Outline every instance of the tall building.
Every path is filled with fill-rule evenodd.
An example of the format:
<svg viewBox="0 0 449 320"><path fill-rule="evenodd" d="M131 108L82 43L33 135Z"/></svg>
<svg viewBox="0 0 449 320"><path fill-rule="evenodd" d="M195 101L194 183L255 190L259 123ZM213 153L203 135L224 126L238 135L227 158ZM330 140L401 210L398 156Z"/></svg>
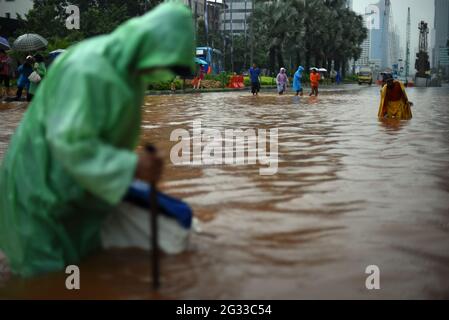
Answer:
<svg viewBox="0 0 449 320"><path fill-rule="evenodd" d="M370 39L368 36L367 39L365 39L361 46L362 52L359 59L356 62L356 66L368 66L370 63L369 55L370 51L370 47L371 47L370 43Z"/></svg>
<svg viewBox="0 0 449 320"><path fill-rule="evenodd" d="M23 19L25 15L30 10L33 8L33 1L31 0L0 0L0 18L15 19L17 19L17 15L20 15Z"/></svg>
<svg viewBox="0 0 449 320"><path fill-rule="evenodd" d="M371 39L371 34L370 29L371 19L370 14L367 9L366 11L367 12L363 17L366 26L368 30L367 36L366 38L361 45L362 52L359 59L355 62L356 67L367 66L370 64Z"/></svg>
<svg viewBox="0 0 449 320"><path fill-rule="evenodd" d="M431 64L431 68L436 68L437 66L435 65L436 61L435 56L435 48L436 43L435 41L436 31L434 27L434 25L430 31L430 46Z"/></svg>
<svg viewBox="0 0 449 320"><path fill-rule="evenodd" d="M183 0L184 4L185 4L191 9L197 28L197 32L200 32L199 28L201 28L205 35L206 40L201 45L207 46L216 44L209 42L210 39L209 34L217 32L221 29L220 19L223 6L223 0ZM199 21L204 21L204 25L202 22L200 25Z"/></svg>
<svg viewBox="0 0 449 320"><path fill-rule="evenodd" d="M370 31L371 42L370 61L376 65L380 69L391 68L390 53L390 33L391 5L390 0L381 0L376 4L371 5L367 8L371 11L371 26Z"/></svg>
<svg viewBox="0 0 449 320"><path fill-rule="evenodd" d="M234 34L243 34L249 32L248 18L252 12L252 8L253 0L226 0L224 2L225 6L221 16L222 26L221 24L221 29Z"/></svg>
<svg viewBox="0 0 449 320"><path fill-rule="evenodd" d="M400 42L400 36L397 30L397 29L396 25L395 27L391 28L389 35L389 49L390 47L389 56L389 60L394 73L398 75L401 73L401 67L403 67L403 56L402 54L403 50L401 49Z"/></svg>
<svg viewBox="0 0 449 320"><path fill-rule="evenodd" d="M433 34L434 38L432 42L434 46L432 53L432 64L434 68L441 69L445 70L446 74L449 74L449 58L447 45L449 40L449 0L435 0L435 9L434 30Z"/></svg>

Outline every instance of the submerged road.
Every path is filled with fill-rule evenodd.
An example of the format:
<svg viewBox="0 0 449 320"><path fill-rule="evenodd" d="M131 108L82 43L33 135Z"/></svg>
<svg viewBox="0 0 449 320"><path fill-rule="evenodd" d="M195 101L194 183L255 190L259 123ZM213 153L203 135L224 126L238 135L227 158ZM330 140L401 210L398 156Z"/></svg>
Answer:
<svg viewBox="0 0 449 320"><path fill-rule="evenodd" d="M81 289L78 293L65 290L65 272L27 280L13 278L0 285L0 297L39 298L140 298L239 299L360 298L369 299L392 298L449 298L449 88L408 88L409 99L414 102L412 121L378 122L379 87L361 87L349 85L334 89L325 89L318 98L278 96L273 92L262 92L260 97L252 97L246 92L198 94L148 97L143 107L142 144L153 141L166 153L167 165L162 189L168 193L181 197L191 204L205 234L193 236L190 250L182 255L162 258L162 288L159 294L150 293L149 257L139 250L108 251L88 259L81 267ZM174 129L185 128L192 134L192 122L200 119L203 128L216 129L224 135L225 129L278 129L278 149L279 163L276 175L261 176L259 169L267 166L259 163L248 165L172 165L169 158L170 150L176 143L169 140ZM0 104L0 158L24 110L25 106ZM380 271L380 290L366 290L366 267L376 265Z"/></svg>

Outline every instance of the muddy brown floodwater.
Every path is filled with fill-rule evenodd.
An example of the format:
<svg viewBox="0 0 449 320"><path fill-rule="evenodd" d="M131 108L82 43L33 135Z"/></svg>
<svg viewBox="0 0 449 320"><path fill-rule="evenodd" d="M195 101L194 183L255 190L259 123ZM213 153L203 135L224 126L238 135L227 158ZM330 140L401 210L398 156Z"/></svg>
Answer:
<svg viewBox="0 0 449 320"><path fill-rule="evenodd" d="M412 121L383 123L376 119L379 97L379 87L344 86L339 90L325 88L319 98L281 96L266 91L255 99L246 92L148 97L143 108L144 117L142 142L156 142L160 149L166 152L167 166L163 186L164 191L183 198L192 205L206 235L193 235L189 252L182 255L162 258L162 288L157 295L150 291L149 256L138 250L107 251L87 259L81 266L81 291L65 291L65 276L63 272L27 280L13 278L5 282L0 289L0 298L188 298L192 299L339 298L449 298L449 88L407 89L414 104ZM203 128L230 129L245 128L279 128L279 172L272 176L259 176L259 165L229 166L221 165L171 166L168 155L175 142L170 142L170 133L179 127L191 130L192 120L201 120ZM25 110L24 106L3 104L0 110L0 153L4 152L11 134ZM365 268L374 264L380 268L381 290L369 291L365 288Z"/></svg>

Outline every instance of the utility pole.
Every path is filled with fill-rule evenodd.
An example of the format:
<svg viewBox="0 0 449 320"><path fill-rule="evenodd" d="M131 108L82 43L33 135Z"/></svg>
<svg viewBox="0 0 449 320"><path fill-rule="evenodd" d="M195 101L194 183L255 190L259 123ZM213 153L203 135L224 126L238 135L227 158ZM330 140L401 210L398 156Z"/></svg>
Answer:
<svg viewBox="0 0 449 320"><path fill-rule="evenodd" d="M389 68L391 67L390 58L390 47L389 43L390 29L391 7L391 1L389 0L385 0L385 8L382 29L382 67L385 68Z"/></svg>
<svg viewBox="0 0 449 320"><path fill-rule="evenodd" d="M208 22L209 17L208 16L208 7L207 0L204 0L204 16L205 30L206 46L209 47L209 29Z"/></svg>
<svg viewBox="0 0 449 320"><path fill-rule="evenodd" d="M405 68L405 78L406 84L408 81L409 74L410 68L410 51L411 31L411 23L410 8L409 6L408 10L406 38L406 49Z"/></svg>
<svg viewBox="0 0 449 320"><path fill-rule="evenodd" d="M194 21L195 29L195 33L198 34L198 25L197 21L198 13L197 9L198 5L198 0L195 0L194 5L195 3L194 14Z"/></svg>
<svg viewBox="0 0 449 320"><path fill-rule="evenodd" d="M251 11L250 28L250 42L251 40L250 49L250 57L251 63L250 61L251 66L253 65L254 61L254 24L253 20L254 10L254 0L252 0L251 5Z"/></svg>
<svg viewBox="0 0 449 320"><path fill-rule="evenodd" d="M233 33L233 0L230 0L230 23L231 43L230 53L231 55L230 60L231 58L231 72L234 72L234 56L233 58L234 51L233 42L234 38Z"/></svg>
<svg viewBox="0 0 449 320"><path fill-rule="evenodd" d="M244 41L245 44L244 49L244 61L243 68L246 69L247 65L247 0L245 0L244 3Z"/></svg>
<svg viewBox="0 0 449 320"><path fill-rule="evenodd" d="M223 39L223 70L226 71L226 0L223 0Z"/></svg>
<svg viewBox="0 0 449 320"><path fill-rule="evenodd" d="M309 46L306 39L308 32L309 27L308 26L309 21L308 20L308 9L307 0L303 0L304 4L304 13L302 19L302 23L305 28L305 30L303 33L302 37L303 47L303 51L304 53L302 57L304 61L303 62L306 69L308 71L310 67L310 53L308 52Z"/></svg>

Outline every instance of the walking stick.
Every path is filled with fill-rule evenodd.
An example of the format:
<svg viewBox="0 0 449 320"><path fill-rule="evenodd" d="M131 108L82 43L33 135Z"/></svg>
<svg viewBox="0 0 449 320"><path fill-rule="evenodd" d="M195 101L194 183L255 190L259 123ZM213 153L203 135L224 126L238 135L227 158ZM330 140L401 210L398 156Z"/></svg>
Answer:
<svg viewBox="0 0 449 320"><path fill-rule="evenodd" d="M150 246L152 249L152 259L151 263L152 267L153 289L156 290L160 287L160 261L159 256L158 233L158 227L157 218L158 214L157 195L157 190L156 186L153 182L151 185L150 199L150 227L151 233ZM152 153L156 153L155 147L151 145L146 145L146 151Z"/></svg>

